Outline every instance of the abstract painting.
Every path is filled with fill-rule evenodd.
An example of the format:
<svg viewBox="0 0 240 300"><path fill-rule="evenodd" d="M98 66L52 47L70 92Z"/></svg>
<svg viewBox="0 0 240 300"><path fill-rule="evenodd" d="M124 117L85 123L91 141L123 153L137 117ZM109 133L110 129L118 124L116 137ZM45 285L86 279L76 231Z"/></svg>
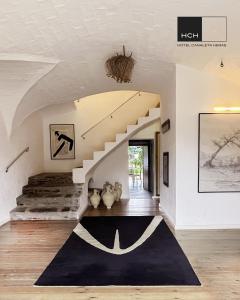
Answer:
<svg viewBox="0 0 240 300"><path fill-rule="evenodd" d="M54 160L71 159L75 159L75 140L74 125L72 124L50 124L50 143L51 159Z"/></svg>
<svg viewBox="0 0 240 300"><path fill-rule="evenodd" d="M234 113L201 113L199 116L199 137L198 154L198 192L202 193L217 192L240 192L240 114Z"/></svg>

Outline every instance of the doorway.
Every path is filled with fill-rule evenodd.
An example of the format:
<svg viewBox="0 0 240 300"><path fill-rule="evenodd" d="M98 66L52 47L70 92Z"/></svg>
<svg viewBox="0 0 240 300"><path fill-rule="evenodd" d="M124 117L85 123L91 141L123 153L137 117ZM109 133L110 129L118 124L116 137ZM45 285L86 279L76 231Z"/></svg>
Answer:
<svg viewBox="0 0 240 300"><path fill-rule="evenodd" d="M154 173L153 166L153 150L154 140L130 140L128 149L129 167L129 182L130 198L135 199L151 199L154 188L153 185L154 185L153 174Z"/></svg>

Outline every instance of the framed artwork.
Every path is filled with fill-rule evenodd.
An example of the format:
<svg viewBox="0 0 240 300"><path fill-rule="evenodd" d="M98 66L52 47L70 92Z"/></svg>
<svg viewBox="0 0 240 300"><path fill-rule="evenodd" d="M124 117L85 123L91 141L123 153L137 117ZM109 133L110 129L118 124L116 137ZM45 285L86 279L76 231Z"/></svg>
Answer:
<svg viewBox="0 0 240 300"><path fill-rule="evenodd" d="M240 114L236 113L199 113L198 156L198 192L201 193L240 192Z"/></svg>
<svg viewBox="0 0 240 300"><path fill-rule="evenodd" d="M169 129L170 131L170 119L168 119L161 125L162 131L162 133L166 133Z"/></svg>
<svg viewBox="0 0 240 300"><path fill-rule="evenodd" d="M155 176L156 196L160 196L160 132L158 131L159 132L155 132L155 170L156 168L155 173L156 174Z"/></svg>
<svg viewBox="0 0 240 300"><path fill-rule="evenodd" d="M50 147L51 159L53 160L74 159L75 159L75 139L74 124L51 124L49 125L50 131Z"/></svg>
<svg viewBox="0 0 240 300"><path fill-rule="evenodd" d="M169 187L169 152L164 152L163 155L163 184L168 187Z"/></svg>

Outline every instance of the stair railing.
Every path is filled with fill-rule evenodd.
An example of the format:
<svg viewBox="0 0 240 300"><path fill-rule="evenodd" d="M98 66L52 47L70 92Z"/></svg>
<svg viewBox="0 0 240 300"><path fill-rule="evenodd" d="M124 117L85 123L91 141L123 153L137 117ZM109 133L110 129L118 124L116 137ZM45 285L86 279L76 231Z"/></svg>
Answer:
<svg viewBox="0 0 240 300"><path fill-rule="evenodd" d="M16 157L16 158L12 160L12 161L6 168L5 172L7 173L12 165L26 152L29 152L29 147L27 147L19 153Z"/></svg>
<svg viewBox="0 0 240 300"><path fill-rule="evenodd" d="M113 118L113 116L112 115L127 103L133 99L138 95L141 96L141 92L139 91L138 91L135 93L127 99L127 100L122 103L116 108L107 115L104 117L99 121L92 126L83 133L82 134L81 136L84 140L85 138L85 137L89 132L95 128L104 121L109 118Z"/></svg>

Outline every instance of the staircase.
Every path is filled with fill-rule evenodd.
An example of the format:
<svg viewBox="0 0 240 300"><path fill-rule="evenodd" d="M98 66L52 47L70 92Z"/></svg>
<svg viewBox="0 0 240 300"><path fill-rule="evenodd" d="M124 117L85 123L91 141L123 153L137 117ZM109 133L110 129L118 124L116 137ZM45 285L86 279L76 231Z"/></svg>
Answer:
<svg viewBox="0 0 240 300"><path fill-rule="evenodd" d="M72 180L72 173L43 173L30 177L28 181L28 185L24 186L22 190L22 195L17 198L17 207L10 212L11 220L61 220L63 219L68 220L77 219L79 218L80 198L83 186L80 184L74 184Z"/></svg>
<svg viewBox="0 0 240 300"><path fill-rule="evenodd" d="M147 115L143 117L140 117L135 125L128 125L125 133L120 133L116 134L116 140L113 142L105 142L103 151L95 151L93 154L93 160L83 160L83 167L73 168L73 182L76 183L82 184L86 182L86 177L89 172L95 167L111 152L115 149L122 143L131 138L136 132L149 125L160 118L160 106L153 108L149 109Z"/></svg>
<svg viewBox="0 0 240 300"><path fill-rule="evenodd" d="M155 121L160 119L160 110L159 106L154 108L150 108L146 116L139 118L135 125L128 125L125 133L118 133L114 142L105 142L103 151L94 151L92 160L84 160L82 167L73 169L72 173L44 173L29 177L28 184L22 188L22 195L17 198L17 207L10 212L11 220L69 220L78 219L88 206L88 184L83 184L91 179L91 172L104 158L121 144L129 139L137 132Z"/></svg>

